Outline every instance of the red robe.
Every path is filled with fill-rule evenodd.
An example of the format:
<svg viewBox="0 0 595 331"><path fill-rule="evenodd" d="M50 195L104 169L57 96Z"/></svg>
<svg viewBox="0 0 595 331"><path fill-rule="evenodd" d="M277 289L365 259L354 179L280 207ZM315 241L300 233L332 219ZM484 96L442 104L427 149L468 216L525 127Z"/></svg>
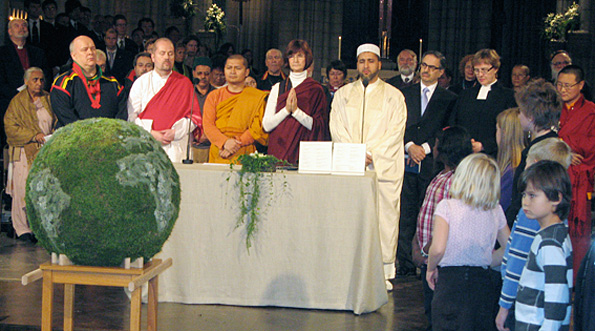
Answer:
<svg viewBox="0 0 595 331"><path fill-rule="evenodd" d="M194 89L192 84L188 78L176 72L172 72L164 86L151 99L143 111L139 114L139 118L143 119L145 118L154 120L152 130L166 130L171 128L179 120L183 118L190 118L191 108L191 102L193 102L192 111L192 121L197 127L194 132L195 137L200 137L202 130L202 122L201 113L197 98L194 97Z"/></svg>
<svg viewBox="0 0 595 331"><path fill-rule="evenodd" d="M328 140L329 134L329 115L327 111L326 98L324 90L320 84L311 78L308 78L295 88L298 108L313 118L312 130L309 130L305 127L291 115L287 116L269 135L268 154L272 155L281 160L285 160L293 164L297 164L299 156L299 145L300 141L323 141ZM286 80L285 91L279 95L277 102L276 113L285 107L287 98L291 89L290 80ZM285 85L281 82L281 86Z"/></svg>
<svg viewBox="0 0 595 331"><path fill-rule="evenodd" d="M569 145L574 153L577 153L584 157L580 165L571 165L568 170L572 186L572 198L570 212L568 218L569 232L573 248L573 264L575 278L580 264L590 245L591 223L591 195L593 190L595 170L595 104L586 100L581 96L569 110L565 104L561 113L559 137Z"/></svg>

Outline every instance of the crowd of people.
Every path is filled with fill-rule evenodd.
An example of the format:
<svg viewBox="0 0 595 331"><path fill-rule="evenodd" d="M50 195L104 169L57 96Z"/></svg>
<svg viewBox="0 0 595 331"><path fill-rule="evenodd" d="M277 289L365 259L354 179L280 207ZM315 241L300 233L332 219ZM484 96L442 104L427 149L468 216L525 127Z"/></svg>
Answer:
<svg viewBox="0 0 595 331"><path fill-rule="evenodd" d="M172 25L160 37L151 18L142 18L131 32L125 15L94 15L77 0L67 0L65 13L57 14L55 0L26 0L27 18L15 18L8 23L8 40L0 50L0 107L5 115L0 145L8 144L9 166L7 192L12 195L12 222L19 239L35 242L25 214L25 181L36 154L55 129L85 118L106 117L130 121L149 131L174 163L183 161L191 153L195 162L232 163L243 153L263 152L297 165L300 141L328 141L366 144L365 167L376 172L380 238L387 290L392 290L394 277L412 276L421 270L425 308L430 329L520 329L567 329L570 322L572 287L579 278L578 269L591 244L591 201L595 172L595 109L583 69L573 63L569 52L560 50L551 55L551 80L532 77L528 64L514 65L510 84L498 79L501 63L497 51L485 48L462 58L459 65L461 81L455 82L444 55L434 49L419 55L405 48L397 57L398 73L386 82L379 78L382 63L378 46L366 43L357 48L357 75L355 81L347 83L347 67L339 60L332 61L326 69L327 82L323 85L312 78L313 51L305 40L293 39L283 51L271 47L264 59L266 70L260 72L249 48L237 53L233 44L225 43L215 54L194 35L184 36Z"/></svg>

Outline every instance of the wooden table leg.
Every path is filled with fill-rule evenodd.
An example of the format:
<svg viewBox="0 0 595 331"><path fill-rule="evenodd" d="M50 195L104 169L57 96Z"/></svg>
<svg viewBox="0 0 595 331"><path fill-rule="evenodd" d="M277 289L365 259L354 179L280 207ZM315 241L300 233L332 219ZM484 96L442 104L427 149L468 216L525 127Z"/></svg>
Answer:
<svg viewBox="0 0 595 331"><path fill-rule="evenodd" d="M130 315L130 331L140 331L141 321L141 311L142 287L139 287L132 292L130 302L131 302Z"/></svg>
<svg viewBox="0 0 595 331"><path fill-rule="evenodd" d="M64 331L73 331L73 320L75 285L76 284L64 284Z"/></svg>
<svg viewBox="0 0 595 331"><path fill-rule="evenodd" d="M42 331L52 331L52 322L53 300L53 288L52 271L44 271L43 274L42 297L42 321L41 326Z"/></svg>
<svg viewBox="0 0 595 331"><path fill-rule="evenodd" d="M147 331L157 331L158 299L158 275L149 281L148 292L147 318Z"/></svg>

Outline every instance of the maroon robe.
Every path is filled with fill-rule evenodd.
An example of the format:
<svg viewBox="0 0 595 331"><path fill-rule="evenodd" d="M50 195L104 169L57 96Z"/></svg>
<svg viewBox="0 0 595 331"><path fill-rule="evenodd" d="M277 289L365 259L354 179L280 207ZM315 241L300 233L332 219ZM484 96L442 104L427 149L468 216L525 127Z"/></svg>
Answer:
<svg viewBox="0 0 595 331"><path fill-rule="evenodd" d="M298 108L313 118L312 130L309 130L305 127L290 114L270 133L269 137L268 154L272 155L281 160L285 160L293 164L297 164L299 156L299 145L300 141L323 141L328 140L329 134L329 115L327 111L326 98L324 90L320 84L311 78L308 78L295 88ZM277 101L276 113L285 107L287 98L291 89L290 80L280 83L280 94ZM282 92L281 87L285 87Z"/></svg>
<svg viewBox="0 0 595 331"><path fill-rule="evenodd" d="M192 121L197 127L194 132L195 137L200 137L202 130L202 119L198 101L194 96L194 87L188 78L176 72L172 72L164 86L151 99L143 111L139 114L139 118L143 119L145 118L153 120L152 130L166 130L171 128L179 120L183 118L190 118L191 106L191 102L193 102L192 117Z"/></svg>
<svg viewBox="0 0 595 331"><path fill-rule="evenodd" d="M570 211L568 218L569 233L573 248L573 265L575 278L582 260L590 246L591 222L591 197L594 183L595 167L595 104L586 100L581 96L569 110L565 104L561 113L559 137L569 145L574 153L577 153L584 157L580 165L571 165L568 170L572 186L572 197Z"/></svg>

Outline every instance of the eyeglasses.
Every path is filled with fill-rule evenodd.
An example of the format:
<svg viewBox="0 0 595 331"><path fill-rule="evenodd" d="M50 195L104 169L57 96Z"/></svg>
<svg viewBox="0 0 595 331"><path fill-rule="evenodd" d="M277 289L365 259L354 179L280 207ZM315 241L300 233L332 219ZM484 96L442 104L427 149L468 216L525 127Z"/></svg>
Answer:
<svg viewBox="0 0 595 331"><path fill-rule="evenodd" d="M556 87L560 90L564 89L568 90L575 86L579 84L581 82L578 82L574 84L565 84L558 82L557 84L556 82Z"/></svg>
<svg viewBox="0 0 595 331"><path fill-rule="evenodd" d="M474 68L473 72L477 75L477 74L482 73L482 74L486 74L494 68L492 65L490 68Z"/></svg>
<svg viewBox="0 0 595 331"><path fill-rule="evenodd" d="M563 65L566 66L572 64L568 61L562 61L560 62L552 62L551 64L554 66L559 66Z"/></svg>
<svg viewBox="0 0 595 331"><path fill-rule="evenodd" d="M433 71L442 69L442 67L437 67L433 65L429 65L424 62L423 61L420 65L421 68L424 69L428 68L429 70Z"/></svg>

